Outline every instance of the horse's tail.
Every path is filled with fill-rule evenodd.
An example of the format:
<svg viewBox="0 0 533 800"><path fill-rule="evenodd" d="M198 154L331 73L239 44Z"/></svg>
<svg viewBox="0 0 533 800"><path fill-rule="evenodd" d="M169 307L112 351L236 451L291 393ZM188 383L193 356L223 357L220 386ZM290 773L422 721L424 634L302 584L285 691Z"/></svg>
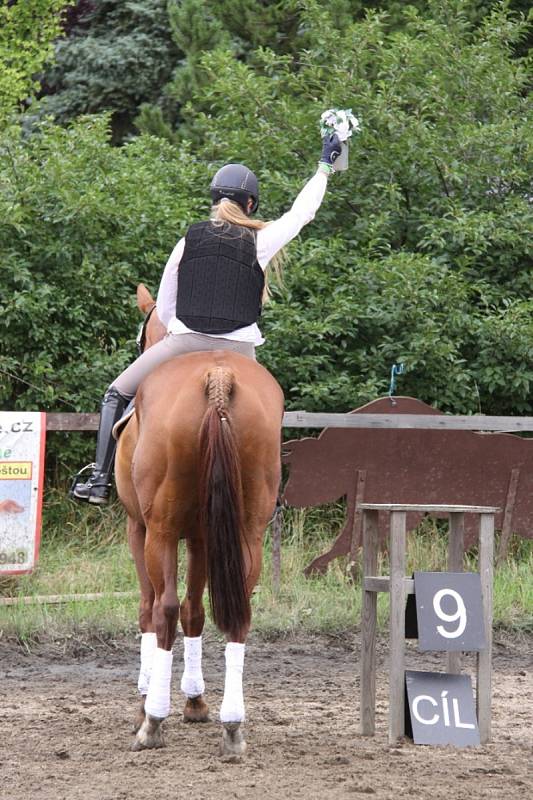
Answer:
<svg viewBox="0 0 533 800"><path fill-rule="evenodd" d="M251 616L250 605L247 593L241 539L243 527L243 500L240 459L231 422L229 406L234 384L234 375L228 367L216 366L206 373L206 390L208 405L200 430L200 506L202 518L202 526L206 536L208 588L213 619L218 628L235 640L242 628L249 625Z"/></svg>

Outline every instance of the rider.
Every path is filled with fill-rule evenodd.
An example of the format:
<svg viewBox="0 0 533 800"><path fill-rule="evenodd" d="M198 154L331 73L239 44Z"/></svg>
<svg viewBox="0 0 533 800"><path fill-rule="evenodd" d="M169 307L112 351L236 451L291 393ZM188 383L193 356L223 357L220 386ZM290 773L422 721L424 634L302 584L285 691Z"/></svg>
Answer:
<svg viewBox="0 0 533 800"><path fill-rule="evenodd" d="M144 378L157 366L175 356L190 352L220 349L235 351L255 359L255 347L264 342L257 324L265 291L265 271L270 262L274 265L283 247L298 234L303 226L312 220L322 201L330 174L335 171L334 164L341 151L340 140L335 134L325 137L317 172L303 188L288 212L271 223L250 219L260 203L257 177L242 164L227 164L216 173L210 186L213 204L211 220L193 224L171 253L163 274L157 297L157 314L167 330L166 336L139 356L108 388L102 402L95 463L81 471L92 470L87 482L77 481L81 472L76 477L70 493L75 499L95 504L105 504L109 500L115 445L112 430Z"/></svg>

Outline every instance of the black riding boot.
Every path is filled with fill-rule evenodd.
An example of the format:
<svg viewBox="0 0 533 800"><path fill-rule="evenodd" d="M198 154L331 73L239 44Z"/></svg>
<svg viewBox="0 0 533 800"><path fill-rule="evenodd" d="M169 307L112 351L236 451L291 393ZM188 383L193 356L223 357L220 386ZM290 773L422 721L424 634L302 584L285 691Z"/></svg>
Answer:
<svg viewBox="0 0 533 800"><path fill-rule="evenodd" d="M70 492L70 496L78 500L96 504L104 504L108 502L112 483L112 474L116 442L112 435L113 426L118 421L131 398L122 396L115 388L111 386L104 396L101 407L101 414L97 440L96 457L95 463L86 467L75 477ZM87 482L78 482L81 473L88 468L93 470Z"/></svg>

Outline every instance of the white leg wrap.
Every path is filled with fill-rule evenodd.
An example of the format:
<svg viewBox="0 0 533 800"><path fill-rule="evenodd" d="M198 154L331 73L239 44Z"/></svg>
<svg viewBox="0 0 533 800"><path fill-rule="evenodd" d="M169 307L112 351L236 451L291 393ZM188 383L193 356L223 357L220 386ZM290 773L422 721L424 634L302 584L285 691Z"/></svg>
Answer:
<svg viewBox="0 0 533 800"><path fill-rule="evenodd" d="M172 651L167 651L157 647L154 654L149 687L145 703L145 711L152 716L160 718L166 718L170 712L170 689L173 655Z"/></svg>
<svg viewBox="0 0 533 800"><path fill-rule="evenodd" d="M184 636L184 670L181 682L181 691L189 698L193 698L203 694L205 690L205 685L202 672L202 636L196 637L188 637Z"/></svg>
<svg viewBox="0 0 533 800"><path fill-rule="evenodd" d="M245 713L243 691L243 670L244 664L245 644L228 642L225 651L226 668L224 696L220 712L220 719L223 723L238 722L244 721Z"/></svg>
<svg viewBox="0 0 533 800"><path fill-rule="evenodd" d="M142 696L146 696L149 685L153 659L154 654L157 647L157 637L155 633L142 633L141 638L140 657L141 661L138 682L138 690Z"/></svg>

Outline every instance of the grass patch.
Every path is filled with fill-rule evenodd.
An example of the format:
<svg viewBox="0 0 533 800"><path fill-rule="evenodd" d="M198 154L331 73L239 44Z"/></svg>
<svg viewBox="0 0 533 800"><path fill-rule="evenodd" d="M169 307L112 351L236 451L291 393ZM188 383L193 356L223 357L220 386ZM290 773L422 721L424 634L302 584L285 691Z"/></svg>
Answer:
<svg viewBox="0 0 533 800"><path fill-rule="evenodd" d="M72 639L77 641L133 635L137 629L137 582L134 565L126 543L124 512L118 503L103 509L73 505L56 492L48 495L45 510L40 561L31 575L0 579L0 595L15 597L93 593L134 592L134 597L107 597L93 601L78 601L56 604L0 606L0 636L14 637L28 645L35 641ZM316 556L327 550L342 526L345 512L342 503L318 509L290 510L285 512L282 539L282 574L279 594L273 591L270 531L266 535L261 579L253 598L253 627L262 637L273 638L303 631L342 636L359 627L361 601L360 583L349 581L346 559L335 559L326 574L308 579L303 576L304 567ZM533 632L533 549L531 541L515 540L509 558L495 573L494 594L494 618L496 626L524 632ZM440 571L445 568L447 541L445 525L427 520L416 534L408 537L408 575L414 570ZM378 597L378 623L382 629L387 625L388 597L381 593ZM467 555L465 569L477 571L476 552ZM379 573L388 574L387 555L380 554ZM180 576L185 574L183 546L179 547ZM184 585L180 580L179 595L184 596Z"/></svg>

